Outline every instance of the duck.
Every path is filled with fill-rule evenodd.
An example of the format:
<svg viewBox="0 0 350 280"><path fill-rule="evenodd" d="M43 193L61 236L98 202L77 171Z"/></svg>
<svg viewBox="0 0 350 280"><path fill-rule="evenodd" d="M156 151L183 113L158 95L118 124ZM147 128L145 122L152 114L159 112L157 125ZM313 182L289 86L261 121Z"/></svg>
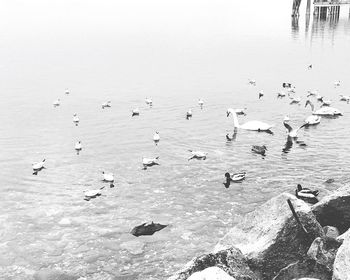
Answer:
<svg viewBox="0 0 350 280"><path fill-rule="evenodd" d="M70 91L67 89L65 89L65 94L68 95L70 94Z"/></svg>
<svg viewBox="0 0 350 280"><path fill-rule="evenodd" d="M111 101L107 101L103 103L102 104L102 109L111 107Z"/></svg>
<svg viewBox="0 0 350 280"><path fill-rule="evenodd" d="M74 122L77 127L80 120L78 116L76 115L78 114L74 114L73 117L73 124Z"/></svg>
<svg viewBox="0 0 350 280"><path fill-rule="evenodd" d="M84 191L84 196L85 196L84 200L88 201L92 199L102 195L101 190L105 188L103 187L99 188L101 189L90 190Z"/></svg>
<svg viewBox="0 0 350 280"><path fill-rule="evenodd" d="M153 139L156 145L159 143L160 139L160 137L159 132L155 132L154 137L153 135Z"/></svg>
<svg viewBox="0 0 350 280"><path fill-rule="evenodd" d="M288 132L288 136L292 138L296 138L299 136L297 135L299 130L307 125L306 123L305 123L298 128L297 129L293 129L288 123L284 122L283 123L286 128Z"/></svg>
<svg viewBox="0 0 350 280"><path fill-rule="evenodd" d="M147 169L147 167L150 167L156 165L161 165L158 162L159 156L158 156L154 158L143 158L142 162L143 166L143 169Z"/></svg>
<svg viewBox="0 0 350 280"><path fill-rule="evenodd" d="M188 150L192 155L189 159L188 157L188 161L193 160L191 159L206 160L207 154L209 153L205 152L199 151Z"/></svg>
<svg viewBox="0 0 350 280"><path fill-rule="evenodd" d="M252 149L252 152L259 154L263 156L265 156L267 149L268 148L264 145L261 146L257 145L253 145L251 151Z"/></svg>
<svg viewBox="0 0 350 280"><path fill-rule="evenodd" d="M286 93L283 91L277 93L277 98L282 98L286 96Z"/></svg>
<svg viewBox="0 0 350 280"><path fill-rule="evenodd" d="M341 83L339 79L338 81L334 82L334 86L337 87L338 87L342 84Z"/></svg>
<svg viewBox="0 0 350 280"><path fill-rule="evenodd" d="M192 119L192 111L193 110L189 109L186 114L186 118L188 121L191 117Z"/></svg>
<svg viewBox="0 0 350 280"><path fill-rule="evenodd" d="M295 104L299 104L301 102L301 98L299 97L291 97L291 100L290 105Z"/></svg>
<svg viewBox="0 0 350 280"><path fill-rule="evenodd" d="M78 155L80 154L78 153L82 150L82 146L81 141L77 141L79 142L76 142L75 146L75 150L76 150Z"/></svg>
<svg viewBox="0 0 350 280"><path fill-rule="evenodd" d="M340 95L340 101L346 101L348 104L350 101L350 96Z"/></svg>
<svg viewBox="0 0 350 280"><path fill-rule="evenodd" d="M199 98L198 103L201 109L203 108L204 102L201 98L200 100Z"/></svg>
<svg viewBox="0 0 350 280"><path fill-rule="evenodd" d="M241 182L246 179L246 172L242 172L231 174L227 172L225 174L226 182L223 183L226 188L230 188L229 187L231 183L232 182L236 182L234 183Z"/></svg>
<svg viewBox="0 0 350 280"><path fill-rule="evenodd" d="M132 110L132 117L137 116L139 116L140 112L138 108L136 108Z"/></svg>
<svg viewBox="0 0 350 280"><path fill-rule="evenodd" d="M297 198L313 204L318 202L317 195L318 197L319 191L317 190L313 191L307 188L303 188L299 183L297 186L297 189L295 190L295 194Z"/></svg>
<svg viewBox="0 0 350 280"><path fill-rule="evenodd" d="M310 100L307 100L305 104L305 108L309 104L312 110L312 114L314 115L327 116L342 116L342 113L337 109L332 107L326 106L328 107L323 107L315 111L314 110L314 106Z"/></svg>
<svg viewBox="0 0 350 280"><path fill-rule="evenodd" d="M54 107L60 106L60 99L58 99L54 101L53 104Z"/></svg>
<svg viewBox="0 0 350 280"><path fill-rule="evenodd" d="M259 95L259 99L261 99L264 95L264 91L262 90L260 91L258 97Z"/></svg>
<svg viewBox="0 0 350 280"><path fill-rule="evenodd" d="M46 159L44 159L40 162L36 162L32 164L33 174L33 175L37 175L39 171L40 171L45 168L44 166Z"/></svg>
<svg viewBox="0 0 350 280"><path fill-rule="evenodd" d="M256 81L252 79L248 79L248 84L251 85L256 86Z"/></svg>
<svg viewBox="0 0 350 280"><path fill-rule="evenodd" d="M146 97L145 102L145 103L151 107L153 104L152 98Z"/></svg>
<svg viewBox="0 0 350 280"><path fill-rule="evenodd" d="M255 131L264 131L272 133L271 132L271 128L274 126L260 121L249 121L241 125L240 125L237 117L237 113L233 110L232 109L228 109L227 112L227 117L229 117L231 113L232 114L234 121L234 127L246 130Z"/></svg>
<svg viewBox="0 0 350 280"><path fill-rule="evenodd" d="M308 70L311 70L313 66L312 65L311 63L309 66L308 64Z"/></svg>

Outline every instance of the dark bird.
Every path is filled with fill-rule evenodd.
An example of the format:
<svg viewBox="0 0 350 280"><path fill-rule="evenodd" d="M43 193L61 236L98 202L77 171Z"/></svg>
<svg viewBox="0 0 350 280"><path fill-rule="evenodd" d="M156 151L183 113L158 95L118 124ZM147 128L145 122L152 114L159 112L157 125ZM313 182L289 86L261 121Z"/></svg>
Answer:
<svg viewBox="0 0 350 280"><path fill-rule="evenodd" d="M308 64L308 70L311 70L313 66L312 65L311 63L309 66Z"/></svg>
<svg viewBox="0 0 350 280"><path fill-rule="evenodd" d="M264 96L264 93L265 92L261 91L259 93L259 99L262 99L260 98Z"/></svg>
<svg viewBox="0 0 350 280"><path fill-rule="evenodd" d="M267 152L267 147L264 145L261 146L257 145L253 145L251 150L255 153L265 156L266 150Z"/></svg>
<svg viewBox="0 0 350 280"><path fill-rule="evenodd" d="M309 203L314 204L318 202L317 195L318 197L319 191L317 190L313 191L307 188L303 188L299 183L297 186L297 189L295 190L295 194L298 199L301 199Z"/></svg>
<svg viewBox="0 0 350 280"><path fill-rule="evenodd" d="M282 86L284 88L291 88L292 87L291 83L283 83Z"/></svg>
<svg viewBox="0 0 350 280"><path fill-rule="evenodd" d="M159 231L168 226L169 225L163 225L158 223L154 223L153 221L150 223L144 223L140 225L133 228L131 232L131 234L137 237L144 235L152 235L156 232Z"/></svg>
<svg viewBox="0 0 350 280"><path fill-rule="evenodd" d="M234 139L232 135L232 137L229 136L229 133L227 133L226 136L226 140L228 141L232 141Z"/></svg>
<svg viewBox="0 0 350 280"><path fill-rule="evenodd" d="M189 109L186 114L186 118L188 121L191 117L192 119L192 111L193 110Z"/></svg>
<svg viewBox="0 0 350 280"><path fill-rule="evenodd" d="M229 187L231 183L232 182L236 183L241 182L245 179L246 175L246 172L242 172L231 174L227 172L225 174L226 182L223 183L226 188L230 188Z"/></svg>

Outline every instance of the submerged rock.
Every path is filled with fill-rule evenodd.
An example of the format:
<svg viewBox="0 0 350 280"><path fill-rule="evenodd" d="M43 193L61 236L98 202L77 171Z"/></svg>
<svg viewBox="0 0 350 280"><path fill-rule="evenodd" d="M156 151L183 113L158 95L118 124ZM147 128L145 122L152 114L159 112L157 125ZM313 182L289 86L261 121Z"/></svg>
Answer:
<svg viewBox="0 0 350 280"><path fill-rule="evenodd" d="M154 223L153 221L150 223L144 223L140 225L133 228L131 232L131 234L137 237L143 235L152 235L156 232L161 230L166 227L167 227L167 225L163 225L158 223Z"/></svg>
<svg viewBox="0 0 350 280"><path fill-rule="evenodd" d="M209 267L200 272L196 272L190 276L187 280L235 280L235 278L231 277L231 276L221 269L217 267Z"/></svg>
<svg viewBox="0 0 350 280"><path fill-rule="evenodd" d="M350 186L343 186L330 195L325 197L316 204L312 206L312 210L320 224L323 226L327 225L336 227L339 229L340 233L344 233L350 226Z"/></svg>
<svg viewBox="0 0 350 280"><path fill-rule="evenodd" d="M254 272L261 273L262 279L271 280L280 270L293 263L303 259L307 252L313 240L317 237L323 237L325 236L321 226L317 221L310 208L306 203L298 199L293 195L286 193L273 198L252 212L244 216L241 221L234 227L230 231L215 247L215 251L223 250L232 246L238 247L248 259L249 266ZM287 203L287 199L290 199L302 224L307 231L307 235L303 232L293 216L291 211Z"/></svg>
<svg viewBox="0 0 350 280"><path fill-rule="evenodd" d="M250 269L245 258L239 249L232 247L231 248L214 253L205 254L201 256L195 258L185 265L183 269L179 271L173 276L168 279L171 280L185 280L193 274L214 266L219 268L225 272L230 276L237 280L253 280L258 279L254 273ZM203 279L201 278L192 278L195 279ZM213 278L207 278L208 280Z"/></svg>

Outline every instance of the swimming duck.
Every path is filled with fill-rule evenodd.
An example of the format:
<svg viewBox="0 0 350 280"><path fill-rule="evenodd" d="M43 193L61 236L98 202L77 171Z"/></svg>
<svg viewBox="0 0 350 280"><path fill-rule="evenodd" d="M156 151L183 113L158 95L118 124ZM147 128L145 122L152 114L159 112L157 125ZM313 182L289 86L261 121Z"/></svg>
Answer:
<svg viewBox="0 0 350 280"><path fill-rule="evenodd" d="M242 172L231 174L227 172L225 174L226 182L223 183L226 188L229 188L231 182L236 182L234 183L241 182L245 179L246 175L246 172Z"/></svg>
<svg viewBox="0 0 350 280"><path fill-rule="evenodd" d="M256 81L252 79L248 79L248 84L251 85L255 86L256 85Z"/></svg>
<svg viewBox="0 0 350 280"><path fill-rule="evenodd" d="M208 153L200 151L187 150L193 155L189 158L188 157L188 161L192 159L199 159L206 160L207 155Z"/></svg>
<svg viewBox="0 0 350 280"><path fill-rule="evenodd" d="M282 98L286 96L286 93L282 91L277 93L277 98Z"/></svg>
<svg viewBox="0 0 350 280"><path fill-rule="evenodd" d="M334 82L334 86L337 87L338 87L342 84L341 83L339 79L338 81Z"/></svg>
<svg viewBox="0 0 350 280"><path fill-rule="evenodd" d="M102 195L101 191L104 187L99 188L101 189L90 190L84 191L85 198L84 199L84 200L89 201L89 200L97 197L97 196L101 196Z"/></svg>
<svg viewBox="0 0 350 280"><path fill-rule="evenodd" d="M309 66L308 64L308 70L311 70L313 66L312 65L311 63Z"/></svg>
<svg viewBox="0 0 350 280"><path fill-rule="evenodd" d="M153 104L152 98L146 97L145 101L148 106L149 104L150 108Z"/></svg>
<svg viewBox="0 0 350 280"><path fill-rule="evenodd" d="M102 104L102 109L111 107L111 101L107 101L103 103Z"/></svg>
<svg viewBox="0 0 350 280"><path fill-rule="evenodd" d="M79 142L76 142L75 146L75 150L76 150L78 155L80 154L78 153L82 150L82 146L81 141L77 141Z"/></svg>
<svg viewBox="0 0 350 280"><path fill-rule="evenodd" d="M60 106L60 99L58 99L54 101L53 104L54 107Z"/></svg>
<svg viewBox="0 0 350 280"><path fill-rule="evenodd" d="M186 119L189 120L192 116L192 111L193 110L189 109L186 114Z"/></svg>
<svg viewBox="0 0 350 280"><path fill-rule="evenodd" d="M200 100L199 98L198 103L201 109L203 108L204 102L201 98Z"/></svg>
<svg viewBox="0 0 350 280"><path fill-rule="evenodd" d="M260 91L258 97L259 95L259 99L261 99L264 95L264 91L262 90Z"/></svg>
<svg viewBox="0 0 350 280"><path fill-rule="evenodd" d="M340 101L346 101L348 104L350 101L350 96L340 95L341 99L340 97Z"/></svg>
<svg viewBox="0 0 350 280"><path fill-rule="evenodd" d="M253 145L251 150L255 153L259 154L263 156L265 156L267 149L268 148L264 145L261 146L257 145Z"/></svg>
<svg viewBox="0 0 350 280"><path fill-rule="evenodd" d="M153 135L153 139L156 145L159 143L160 139L160 137L159 132L155 132L154 137Z"/></svg>
<svg viewBox="0 0 350 280"><path fill-rule="evenodd" d="M309 104L312 110L312 114L314 115L327 116L342 116L342 114L338 109L331 107L323 107L315 111L314 110L314 106L310 100L307 100L305 104L305 108Z"/></svg>
<svg viewBox="0 0 350 280"><path fill-rule="evenodd" d="M234 127L237 128L248 130L257 131L262 131L271 132L271 128L274 126L260 121L249 121L241 125L240 125L237 117L237 113L233 110L232 109L228 109L227 112L227 116L228 118L230 114L232 114L234 121Z"/></svg>
<svg viewBox="0 0 350 280"><path fill-rule="evenodd" d="M73 124L74 122L77 127L80 120L78 116L76 115L78 114L74 114L73 117Z"/></svg>
<svg viewBox="0 0 350 280"><path fill-rule="evenodd" d="M298 199L301 199L305 201L313 204L318 202L317 195L318 197L319 191L313 191L307 188L303 188L299 183L297 186L297 189L295 190L295 194Z"/></svg>
<svg viewBox="0 0 350 280"><path fill-rule="evenodd" d="M297 138L298 136L297 134L300 129L308 125L305 122L303 125L296 129L293 129L288 123L284 122L283 123L286 128L288 132L288 136L292 138Z"/></svg>
<svg viewBox="0 0 350 280"><path fill-rule="evenodd" d="M155 165L159 165L158 161L159 157L160 156L153 158L143 158L142 162L143 164L143 169L147 169L147 167L150 167Z"/></svg>
<svg viewBox="0 0 350 280"><path fill-rule="evenodd" d="M132 110L132 117L135 116L139 116L140 113L138 108L136 108Z"/></svg>
<svg viewBox="0 0 350 280"><path fill-rule="evenodd" d="M33 171L33 175L37 175L39 171L40 171L45 168L44 166L45 160L44 158L41 162L37 162L32 164Z"/></svg>

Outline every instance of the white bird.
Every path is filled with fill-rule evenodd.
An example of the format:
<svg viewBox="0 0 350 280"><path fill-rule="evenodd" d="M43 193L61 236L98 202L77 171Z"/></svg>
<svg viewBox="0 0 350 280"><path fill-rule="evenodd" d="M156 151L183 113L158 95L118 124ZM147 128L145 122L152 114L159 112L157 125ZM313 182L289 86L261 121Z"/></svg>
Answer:
<svg viewBox="0 0 350 280"><path fill-rule="evenodd" d="M78 116L76 115L78 114L74 114L73 117L73 124L74 122L77 127L80 120Z"/></svg>
<svg viewBox="0 0 350 280"><path fill-rule="evenodd" d="M89 190L85 191L84 192L85 197L84 200L88 201L93 198L97 198L95 197L100 196L102 195L101 190L105 187L101 187L100 189Z"/></svg>
<svg viewBox="0 0 350 280"><path fill-rule="evenodd" d="M270 129L274 126L260 121L249 121L241 125L239 123L236 112L234 110L230 109L228 109L227 112L227 117L231 114L232 114L234 121L234 127L237 128L254 131L266 131L271 132L271 130Z"/></svg>
<svg viewBox="0 0 350 280"><path fill-rule="evenodd" d="M311 115L307 117L304 121L308 126L312 125L316 125L320 123L321 119L321 116L315 115ZM306 108L307 104L311 104L310 105L312 112L314 111L314 105L309 101L310 102L306 102L305 106Z"/></svg>
<svg viewBox="0 0 350 280"><path fill-rule="evenodd" d="M186 119L189 120L192 116L192 111L193 110L189 109L186 114Z"/></svg>
<svg viewBox="0 0 350 280"><path fill-rule="evenodd" d="M60 106L60 99L58 99L54 101L53 104L54 107Z"/></svg>
<svg viewBox="0 0 350 280"><path fill-rule="evenodd" d="M309 100L307 100L305 106L310 105L312 110L312 114L314 115L327 116L342 116L342 114L338 109L331 107L323 107L315 111L314 112L314 107L311 101Z"/></svg>
<svg viewBox="0 0 350 280"><path fill-rule="evenodd" d="M44 158L41 162L37 162L32 164L32 167L34 171L40 170L39 171L44 168L45 159Z"/></svg>
<svg viewBox="0 0 350 280"><path fill-rule="evenodd" d="M159 132L155 132L154 137L153 135L153 139L156 145L157 145L160 140L160 137Z"/></svg>
<svg viewBox="0 0 350 280"><path fill-rule="evenodd" d="M106 182L112 182L113 184L114 180L114 174L112 173L107 173L103 171L102 173L103 175L103 181Z"/></svg>
<svg viewBox="0 0 350 280"><path fill-rule="evenodd" d="M330 106L332 101L330 100L324 100L324 97L323 97L319 100L322 102L321 107L324 106Z"/></svg>
<svg viewBox="0 0 350 280"><path fill-rule="evenodd" d="M196 151L190 150L189 151L192 155L189 159L188 157L188 161L195 158L195 159L199 159L206 160L206 158L208 153L200 151Z"/></svg>
<svg viewBox="0 0 350 280"><path fill-rule="evenodd" d="M147 105L152 106L153 104L152 98L146 97L145 101Z"/></svg>
<svg viewBox="0 0 350 280"><path fill-rule="evenodd" d="M199 98L198 103L201 109L203 108L204 102L201 98L200 100Z"/></svg>
<svg viewBox="0 0 350 280"><path fill-rule="evenodd" d="M290 120L290 119L289 115L287 115L285 116L283 121L285 122L289 122Z"/></svg>
<svg viewBox="0 0 350 280"><path fill-rule="evenodd" d="M350 96L340 95L340 101L346 101L348 104L350 101Z"/></svg>
<svg viewBox="0 0 350 280"><path fill-rule="evenodd" d="M65 93L66 95L70 94L69 90L67 89L66 88Z"/></svg>
<svg viewBox="0 0 350 280"><path fill-rule="evenodd" d="M132 110L132 117L135 116L139 116L140 112L138 108L136 108Z"/></svg>
<svg viewBox="0 0 350 280"><path fill-rule="evenodd" d="M107 101L103 103L102 104L102 109L111 107L111 101Z"/></svg>
<svg viewBox="0 0 350 280"><path fill-rule="evenodd" d="M248 84L255 86L256 85L256 81L252 79L248 79Z"/></svg>
<svg viewBox="0 0 350 280"><path fill-rule="evenodd" d="M296 138L299 136L297 135L299 130L307 125L305 122L303 125L296 129L293 129L288 123L284 122L283 123L286 128L287 128L288 132L288 136L292 138Z"/></svg>
<svg viewBox="0 0 350 280"><path fill-rule="evenodd" d="M143 169L147 169L147 167L150 167L154 165L159 165L158 161L159 157L154 157L156 158L144 158L142 159Z"/></svg>
<svg viewBox="0 0 350 280"><path fill-rule="evenodd" d="M80 154L78 153L82 150L82 146L81 141L79 141L75 143L75 150L76 150L78 155Z"/></svg>
<svg viewBox="0 0 350 280"><path fill-rule="evenodd" d="M334 82L334 86L337 87L341 85L341 83L339 79L338 81Z"/></svg>

